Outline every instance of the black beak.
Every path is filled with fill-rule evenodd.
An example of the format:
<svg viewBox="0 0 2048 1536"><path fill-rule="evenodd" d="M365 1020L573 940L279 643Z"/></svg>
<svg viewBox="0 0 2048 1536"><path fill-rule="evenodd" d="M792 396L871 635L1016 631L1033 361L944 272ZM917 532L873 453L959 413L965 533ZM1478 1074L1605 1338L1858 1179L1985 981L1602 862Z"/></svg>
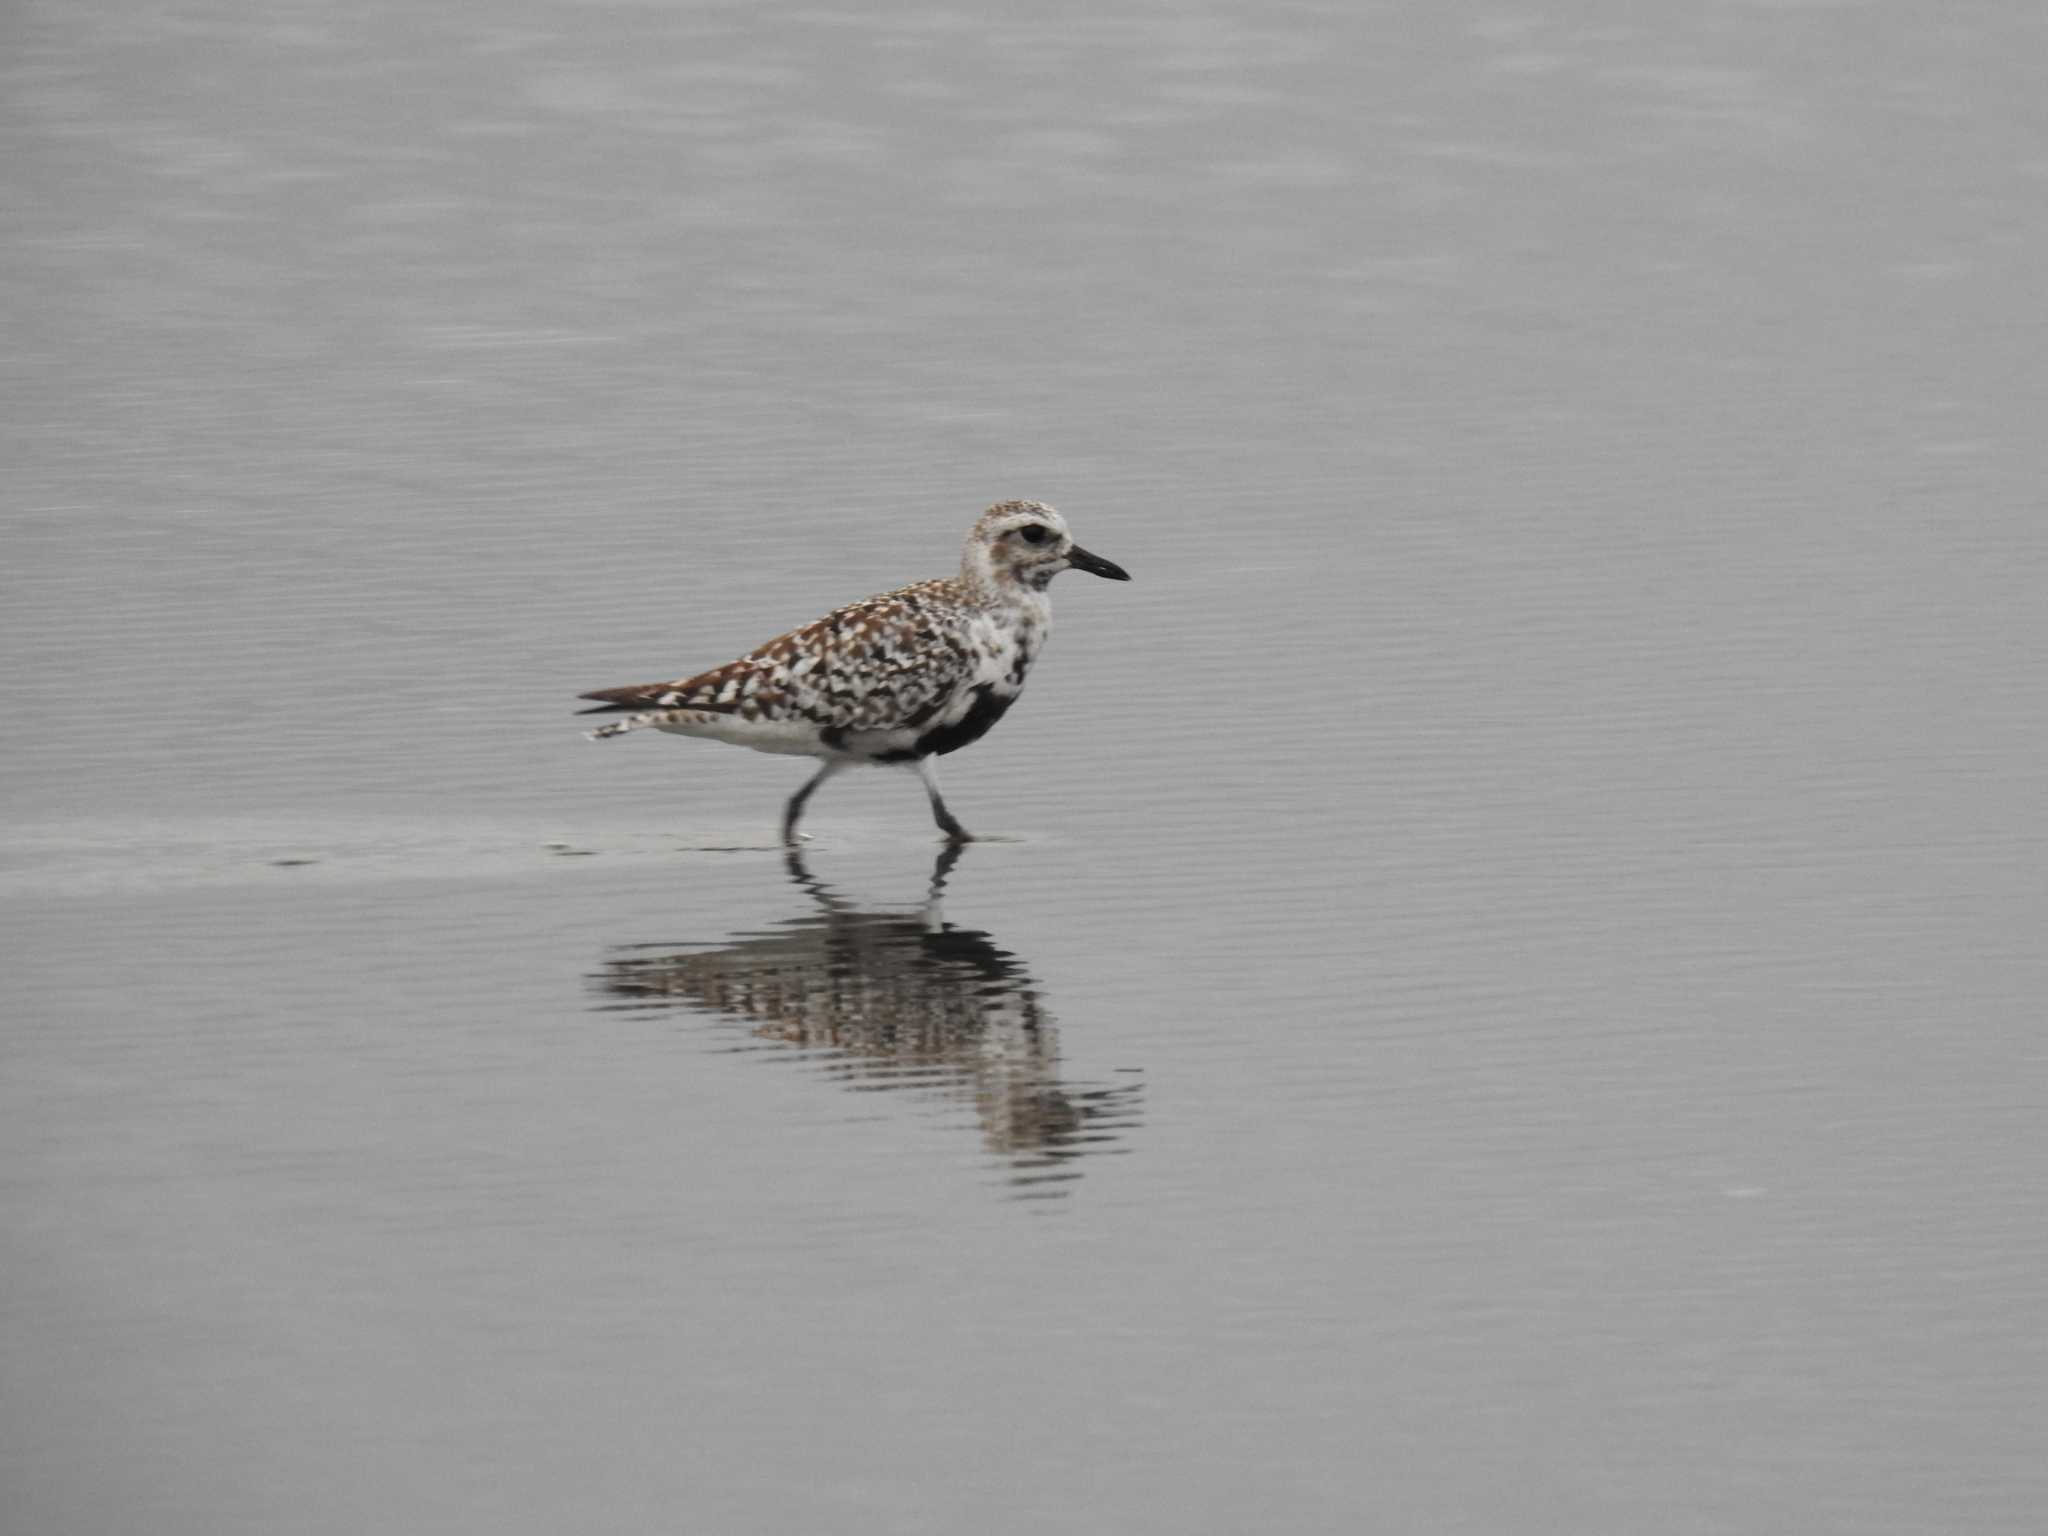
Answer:
<svg viewBox="0 0 2048 1536"><path fill-rule="evenodd" d="M1126 581L1131 579L1128 573L1119 566L1087 551L1076 544L1068 550L1067 558L1069 566L1107 579Z"/></svg>

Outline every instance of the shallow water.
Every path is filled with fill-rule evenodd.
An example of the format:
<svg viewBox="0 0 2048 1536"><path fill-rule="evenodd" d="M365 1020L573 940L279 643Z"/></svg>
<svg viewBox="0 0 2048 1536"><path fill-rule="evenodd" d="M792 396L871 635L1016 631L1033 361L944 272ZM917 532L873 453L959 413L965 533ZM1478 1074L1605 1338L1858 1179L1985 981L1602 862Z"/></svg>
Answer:
<svg viewBox="0 0 2048 1536"><path fill-rule="evenodd" d="M0 82L7 145L4 780L4 1466L9 1531L794 1531L2032 1531L2042 1505L2046 856L2039 248L2048 231L2044 26L2027 11L1872 4L1535 8L1094 6L1083 13L517 3L483 13L120 5L14 19ZM976 510L1003 495L1043 496L1135 581L1057 583L1058 634L1021 705L946 771L953 809L987 839L944 862L909 776L843 776L818 797L798 864L769 841L803 765L697 742L582 739L573 694L713 663L852 596L946 570Z"/></svg>

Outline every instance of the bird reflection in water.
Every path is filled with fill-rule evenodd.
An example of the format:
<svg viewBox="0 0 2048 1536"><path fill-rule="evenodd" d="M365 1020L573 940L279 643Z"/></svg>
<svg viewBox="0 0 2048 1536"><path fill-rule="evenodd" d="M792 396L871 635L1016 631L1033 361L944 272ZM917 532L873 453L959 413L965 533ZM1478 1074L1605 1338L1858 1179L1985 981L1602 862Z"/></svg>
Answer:
<svg viewBox="0 0 2048 1536"><path fill-rule="evenodd" d="M819 1054L831 1075L854 1090L907 1089L973 1105L987 1148L1002 1160L1019 1195L1052 1195L1078 1176L1077 1159L1110 1149L1137 1119L1139 1083L1091 1086L1061 1081L1055 1023L1024 963L983 932L951 925L940 914L940 896L965 846L951 843L938 854L925 903L917 911L859 909L810 872L796 849L786 855L790 877L817 907L760 934L740 934L718 947L623 946L607 964L601 983L629 1006L687 1006L748 1021L753 1036Z"/></svg>

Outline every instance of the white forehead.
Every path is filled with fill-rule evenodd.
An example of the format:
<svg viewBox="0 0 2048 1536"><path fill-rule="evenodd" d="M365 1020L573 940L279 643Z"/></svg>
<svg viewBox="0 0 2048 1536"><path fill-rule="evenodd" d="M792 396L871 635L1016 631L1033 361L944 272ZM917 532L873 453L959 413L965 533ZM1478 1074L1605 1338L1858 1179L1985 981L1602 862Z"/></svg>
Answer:
<svg viewBox="0 0 2048 1536"><path fill-rule="evenodd" d="M1067 530L1062 516L1051 506L1036 501L1012 501L997 504L984 513L979 524L980 531L989 536L998 536L1011 530L1035 523L1047 526L1057 534L1064 534Z"/></svg>

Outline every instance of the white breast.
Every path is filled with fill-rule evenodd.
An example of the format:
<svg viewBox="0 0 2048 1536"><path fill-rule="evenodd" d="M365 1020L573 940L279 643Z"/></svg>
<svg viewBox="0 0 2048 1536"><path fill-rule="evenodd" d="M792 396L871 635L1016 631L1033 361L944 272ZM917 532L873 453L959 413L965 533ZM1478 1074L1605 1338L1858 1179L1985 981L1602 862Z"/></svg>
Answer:
<svg viewBox="0 0 2048 1536"><path fill-rule="evenodd" d="M973 684L990 683L1001 692L1013 694L1021 689L1027 672L1041 651L1050 629L1050 605L1041 594L1031 594L1032 600L1006 610L975 615L969 629L977 660Z"/></svg>

